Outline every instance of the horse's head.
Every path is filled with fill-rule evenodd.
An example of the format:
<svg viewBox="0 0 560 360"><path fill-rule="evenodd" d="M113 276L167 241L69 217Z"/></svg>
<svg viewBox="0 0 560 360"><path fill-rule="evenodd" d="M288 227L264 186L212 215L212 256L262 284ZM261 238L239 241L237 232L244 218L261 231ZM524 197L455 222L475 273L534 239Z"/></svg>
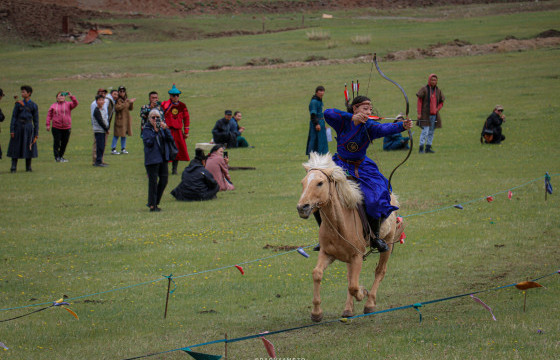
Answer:
<svg viewBox="0 0 560 360"><path fill-rule="evenodd" d="M307 171L307 175L303 178L302 182L303 190L297 206L297 209L300 217L306 219L314 212L318 210L321 206L327 203L329 199L329 182L331 181L330 177L332 174L332 169L314 169L304 165Z"/></svg>

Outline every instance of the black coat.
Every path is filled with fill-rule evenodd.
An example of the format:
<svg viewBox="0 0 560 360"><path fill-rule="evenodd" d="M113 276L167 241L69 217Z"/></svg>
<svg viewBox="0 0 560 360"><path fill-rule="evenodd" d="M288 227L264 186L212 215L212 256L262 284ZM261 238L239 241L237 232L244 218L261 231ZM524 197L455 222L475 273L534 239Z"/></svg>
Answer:
<svg viewBox="0 0 560 360"><path fill-rule="evenodd" d="M10 133L14 133L14 137L10 139L7 154L8 157L15 158L34 158L38 157L37 144L34 140L38 135L39 126L38 121L38 106L32 101L30 100L26 103L19 101L15 103L10 126Z"/></svg>
<svg viewBox="0 0 560 360"><path fill-rule="evenodd" d="M224 117L216 122L212 132L214 143L219 144L224 144L228 147L234 147L237 143L237 136L234 132L230 131L230 121Z"/></svg>
<svg viewBox="0 0 560 360"><path fill-rule="evenodd" d="M171 143L174 143L174 140L169 130L170 129L160 129L157 133L151 124L152 123L148 123L143 127L142 136L144 144L145 165L149 165L158 164L164 162L171 161L170 150Z"/></svg>
<svg viewBox="0 0 560 360"><path fill-rule="evenodd" d="M481 138L484 134L484 130L488 130L492 131L493 135L493 139L490 143L499 143L505 139L502 133L502 126L503 120L498 113L492 112L487 119L483 127ZM482 137L481 140L482 142Z"/></svg>
<svg viewBox="0 0 560 360"><path fill-rule="evenodd" d="M200 160L195 158L190 163L188 167L186 167L182 174L182 178L181 182L171 193L177 200L188 201L196 201L209 200L215 198L216 194L219 190L219 186L209 171L205 169Z"/></svg>

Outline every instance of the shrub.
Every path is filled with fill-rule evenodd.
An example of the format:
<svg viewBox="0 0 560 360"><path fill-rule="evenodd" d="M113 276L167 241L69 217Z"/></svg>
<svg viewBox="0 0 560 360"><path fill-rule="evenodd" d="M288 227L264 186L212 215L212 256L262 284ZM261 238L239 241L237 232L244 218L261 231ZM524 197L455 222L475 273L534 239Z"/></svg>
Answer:
<svg viewBox="0 0 560 360"><path fill-rule="evenodd" d="M365 36L356 36L352 37L351 41L353 44L357 44L362 45L369 44L371 41L371 36L369 35Z"/></svg>
<svg viewBox="0 0 560 360"><path fill-rule="evenodd" d="M308 40L315 41L326 40L330 39L330 33L322 30L311 30L313 31L309 32L306 33Z"/></svg>

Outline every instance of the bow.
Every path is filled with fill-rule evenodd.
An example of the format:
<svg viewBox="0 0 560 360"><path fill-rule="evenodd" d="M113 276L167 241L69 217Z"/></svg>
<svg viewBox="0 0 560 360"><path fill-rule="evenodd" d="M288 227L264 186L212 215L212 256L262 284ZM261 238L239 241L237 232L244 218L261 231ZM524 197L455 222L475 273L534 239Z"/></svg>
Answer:
<svg viewBox="0 0 560 360"><path fill-rule="evenodd" d="M392 83L400 89L405 99L406 103L406 109L405 118L408 119L409 109L409 102L408 97L404 89L396 82L385 75L380 68L377 61L376 53L374 53L373 62L379 74L385 79ZM410 141L410 147L408 153L403 161L394 168L390 174L388 181L388 186L390 192L391 190L391 180L393 175L398 168L408 160L412 151L413 145L413 140L412 133L410 129L408 129L408 133Z"/></svg>

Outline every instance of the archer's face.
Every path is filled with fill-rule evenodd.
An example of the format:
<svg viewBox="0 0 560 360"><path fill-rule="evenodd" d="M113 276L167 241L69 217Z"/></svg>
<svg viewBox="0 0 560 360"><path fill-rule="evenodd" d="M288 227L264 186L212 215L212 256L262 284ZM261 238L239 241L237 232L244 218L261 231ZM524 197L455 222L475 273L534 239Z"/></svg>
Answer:
<svg viewBox="0 0 560 360"><path fill-rule="evenodd" d="M371 115L372 111L372 107L371 102L367 101L362 103L358 106L354 106L354 114L363 113L361 114Z"/></svg>

